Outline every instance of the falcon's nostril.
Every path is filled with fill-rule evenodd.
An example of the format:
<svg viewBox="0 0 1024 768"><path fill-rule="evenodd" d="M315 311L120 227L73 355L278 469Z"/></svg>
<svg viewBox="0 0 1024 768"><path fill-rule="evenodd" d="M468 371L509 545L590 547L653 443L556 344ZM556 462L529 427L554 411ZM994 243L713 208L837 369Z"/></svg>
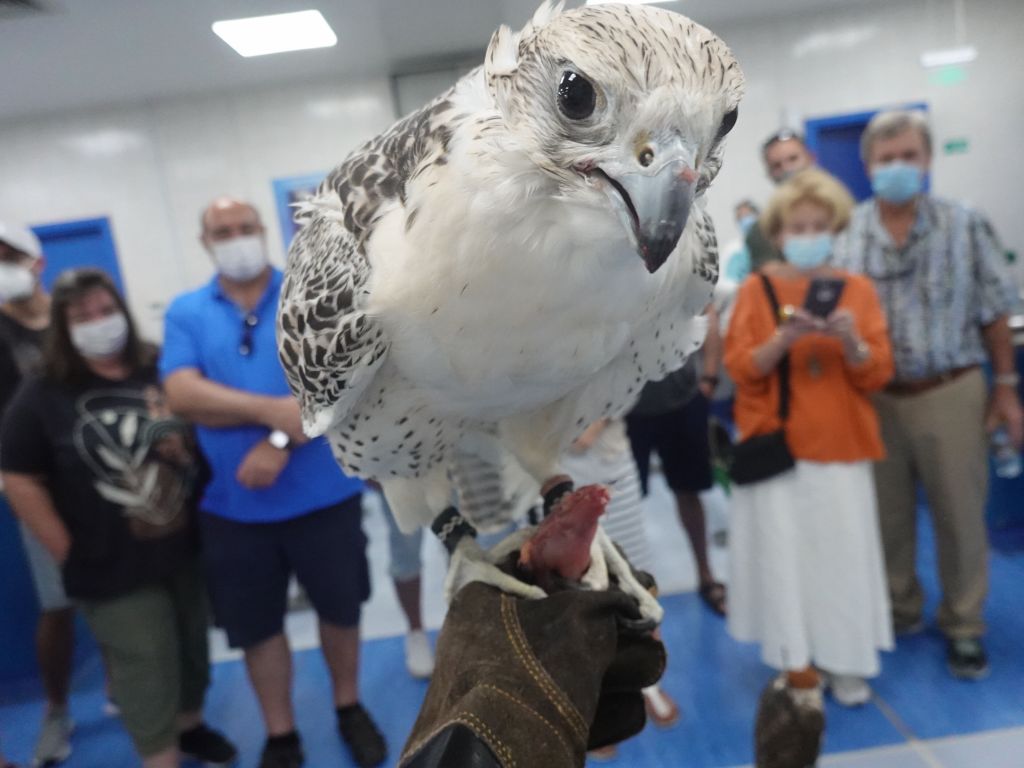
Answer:
<svg viewBox="0 0 1024 768"><path fill-rule="evenodd" d="M642 167L649 167L654 159L654 150L649 146L645 146L638 155L638 160Z"/></svg>

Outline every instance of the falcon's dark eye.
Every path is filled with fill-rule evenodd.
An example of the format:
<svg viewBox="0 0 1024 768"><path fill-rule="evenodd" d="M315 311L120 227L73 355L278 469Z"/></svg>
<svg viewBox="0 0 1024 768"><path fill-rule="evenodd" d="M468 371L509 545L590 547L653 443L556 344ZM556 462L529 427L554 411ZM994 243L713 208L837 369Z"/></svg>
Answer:
<svg viewBox="0 0 1024 768"><path fill-rule="evenodd" d="M725 137L732 129L735 125L738 117L738 107L728 112L724 117L716 136L716 141L719 141Z"/></svg>
<svg viewBox="0 0 1024 768"><path fill-rule="evenodd" d="M562 74L558 88L558 104L560 109L565 116L573 120L583 120L590 116L594 111L596 103L596 93L593 85L584 77L578 73L566 70Z"/></svg>

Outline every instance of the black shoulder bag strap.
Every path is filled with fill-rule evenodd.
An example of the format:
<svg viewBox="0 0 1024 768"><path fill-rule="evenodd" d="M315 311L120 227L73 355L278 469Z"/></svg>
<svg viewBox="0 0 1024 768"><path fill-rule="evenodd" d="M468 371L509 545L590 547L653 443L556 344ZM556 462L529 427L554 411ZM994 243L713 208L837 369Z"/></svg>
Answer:
<svg viewBox="0 0 1024 768"><path fill-rule="evenodd" d="M790 360L788 352L781 358L777 366L780 382L779 416L783 425L788 418L790 393L789 388ZM759 273L762 282L770 303L777 328L781 321L780 312L780 306L772 284L766 275Z"/></svg>

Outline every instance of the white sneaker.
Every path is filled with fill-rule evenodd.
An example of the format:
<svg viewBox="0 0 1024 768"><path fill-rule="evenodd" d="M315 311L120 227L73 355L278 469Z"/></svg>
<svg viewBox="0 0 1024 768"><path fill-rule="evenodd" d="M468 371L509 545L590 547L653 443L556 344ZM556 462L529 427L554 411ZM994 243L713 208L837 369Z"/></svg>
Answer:
<svg viewBox="0 0 1024 768"><path fill-rule="evenodd" d="M425 679L430 678L434 670L434 656L429 639L423 630L415 630L408 633L405 638L405 657L407 669L412 677L419 679Z"/></svg>
<svg viewBox="0 0 1024 768"><path fill-rule="evenodd" d="M115 718L120 717L121 713L120 708L114 700L108 696L105 701L102 708L103 713L106 717Z"/></svg>
<svg viewBox="0 0 1024 768"><path fill-rule="evenodd" d="M45 719L34 752L32 765L38 767L56 765L68 759L71 753L70 738L74 725L67 710L51 712Z"/></svg>
<svg viewBox="0 0 1024 768"><path fill-rule="evenodd" d="M829 674L829 686L835 700L840 704L847 707L857 707L865 704L872 698L872 690L864 678L850 675Z"/></svg>

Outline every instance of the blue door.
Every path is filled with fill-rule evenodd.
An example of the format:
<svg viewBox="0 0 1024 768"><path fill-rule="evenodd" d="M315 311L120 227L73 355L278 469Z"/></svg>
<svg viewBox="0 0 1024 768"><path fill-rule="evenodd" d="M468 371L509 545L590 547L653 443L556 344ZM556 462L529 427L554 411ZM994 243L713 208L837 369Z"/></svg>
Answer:
<svg viewBox="0 0 1024 768"><path fill-rule="evenodd" d="M10 685L13 681L34 679L37 674L34 643L34 637L39 611L18 527L4 497L0 492L0 617L0 689ZM66 269L88 266L101 268L109 274L123 294L123 284L108 218L99 218L37 226L32 228L42 244L46 260L43 282L47 290L51 289L56 276ZM98 652L79 620L74 659L79 663L91 658Z"/></svg>
<svg viewBox="0 0 1024 768"><path fill-rule="evenodd" d="M870 181L864 169L860 154L860 138L866 125L879 110L861 112L810 119L805 122L805 134L808 147L817 157L819 165L843 181L858 202L867 199L872 193ZM906 105L902 108L927 111L927 105L922 103Z"/></svg>
<svg viewBox="0 0 1024 768"><path fill-rule="evenodd" d="M63 270L87 266L100 268L109 274L123 296L124 289L116 251L108 218L96 218L35 226L31 227L41 242L46 259L43 283L48 290L52 288L53 281Z"/></svg>

